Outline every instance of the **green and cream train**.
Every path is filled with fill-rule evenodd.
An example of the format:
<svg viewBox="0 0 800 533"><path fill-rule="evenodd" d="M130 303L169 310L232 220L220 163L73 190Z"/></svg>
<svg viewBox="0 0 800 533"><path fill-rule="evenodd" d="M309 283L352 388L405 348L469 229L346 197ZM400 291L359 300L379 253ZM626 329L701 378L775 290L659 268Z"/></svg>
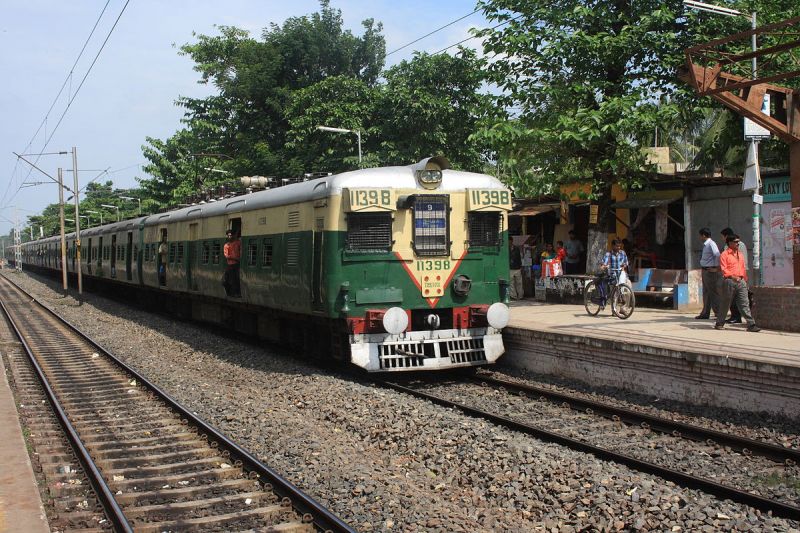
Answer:
<svg viewBox="0 0 800 533"><path fill-rule="evenodd" d="M182 317L216 323L235 330L294 346L302 353L315 356L332 356L371 371L392 371L442 369L493 363L504 351L501 330L508 324L508 256L506 216L511 207L511 192L492 176L452 170L444 157L434 157L411 166L363 169L82 230L80 255L74 233L67 236L67 268L73 278L79 267L86 287L108 289L126 297L163 307ZM62 267L59 236L23 243L23 264L56 272ZM225 268L223 249L227 228L241 235L240 297L228 297L221 281ZM166 243L167 253L159 253L160 242Z"/></svg>

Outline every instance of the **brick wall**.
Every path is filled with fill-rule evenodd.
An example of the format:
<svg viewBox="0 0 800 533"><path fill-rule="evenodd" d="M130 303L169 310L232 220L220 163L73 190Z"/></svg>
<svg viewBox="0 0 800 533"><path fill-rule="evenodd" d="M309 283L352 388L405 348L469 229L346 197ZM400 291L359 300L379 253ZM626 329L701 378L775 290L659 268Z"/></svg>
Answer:
<svg viewBox="0 0 800 533"><path fill-rule="evenodd" d="M779 287L753 287L753 314L757 324L762 328L785 331L800 332L800 287L783 286Z"/></svg>
<svg viewBox="0 0 800 533"><path fill-rule="evenodd" d="M668 348L545 331L538 331L507 327L502 331L507 352L500 360L501 364L545 374L560 376L598 386L610 386L643 394L699 405L710 405L750 411L765 411L797 418L800 401L800 368L739 359L723 351L718 354L674 350Z"/></svg>

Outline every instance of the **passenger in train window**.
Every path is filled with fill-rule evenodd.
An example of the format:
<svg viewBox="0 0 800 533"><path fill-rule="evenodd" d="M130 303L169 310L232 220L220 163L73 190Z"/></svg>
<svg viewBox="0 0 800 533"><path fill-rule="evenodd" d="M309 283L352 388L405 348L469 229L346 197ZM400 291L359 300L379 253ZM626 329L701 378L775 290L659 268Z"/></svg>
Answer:
<svg viewBox="0 0 800 533"><path fill-rule="evenodd" d="M226 269L223 278L223 283L226 293L230 297L240 297L240 275L241 243L238 234L237 236L231 228L226 231L227 241L224 246L223 252L226 260Z"/></svg>
<svg viewBox="0 0 800 533"><path fill-rule="evenodd" d="M166 267L168 251L167 234L165 230L163 230L161 236L161 241L158 247L158 275L159 285L164 286L166 285Z"/></svg>

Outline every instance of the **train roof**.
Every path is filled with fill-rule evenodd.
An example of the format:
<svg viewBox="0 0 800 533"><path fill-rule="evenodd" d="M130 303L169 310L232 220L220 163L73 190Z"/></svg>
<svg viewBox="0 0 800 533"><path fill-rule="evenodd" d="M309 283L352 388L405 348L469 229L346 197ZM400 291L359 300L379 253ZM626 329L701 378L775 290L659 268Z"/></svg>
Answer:
<svg viewBox="0 0 800 533"><path fill-rule="evenodd" d="M507 189L501 181L489 175L448 169L442 170L442 184L434 190L422 189L417 182L415 173L416 165L364 169L352 171L216 201L188 206L177 210L125 220L81 230L81 238L137 229L142 225L149 226L233 213L278 206L324 198L339 194L346 188L373 188L418 189L431 194L458 192L470 189ZM45 243L59 240L58 235L32 242ZM67 239L74 239L75 231L66 235Z"/></svg>
<svg viewBox="0 0 800 533"><path fill-rule="evenodd" d="M507 189L504 184L492 176L476 173L452 170L442 170L442 184L434 190L421 189L416 180L414 166L397 166L357 170L299 183L207 203L194 205L177 210L149 216L144 221L144 225L148 226L203 217L215 216L227 213L240 212L313 200L340 194L344 188L373 188L420 189L430 193L463 191L467 189Z"/></svg>

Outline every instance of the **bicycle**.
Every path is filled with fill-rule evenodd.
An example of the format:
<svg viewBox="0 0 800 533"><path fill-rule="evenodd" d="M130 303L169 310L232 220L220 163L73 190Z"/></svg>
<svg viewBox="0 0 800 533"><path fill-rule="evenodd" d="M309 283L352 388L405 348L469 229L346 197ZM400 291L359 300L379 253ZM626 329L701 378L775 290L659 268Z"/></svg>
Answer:
<svg viewBox="0 0 800 533"><path fill-rule="evenodd" d="M612 314L623 320L629 318L635 310L635 297L631 288L626 284L618 284L619 274L604 270L593 280L588 282L584 289L584 304L588 314L596 316L610 301Z"/></svg>

